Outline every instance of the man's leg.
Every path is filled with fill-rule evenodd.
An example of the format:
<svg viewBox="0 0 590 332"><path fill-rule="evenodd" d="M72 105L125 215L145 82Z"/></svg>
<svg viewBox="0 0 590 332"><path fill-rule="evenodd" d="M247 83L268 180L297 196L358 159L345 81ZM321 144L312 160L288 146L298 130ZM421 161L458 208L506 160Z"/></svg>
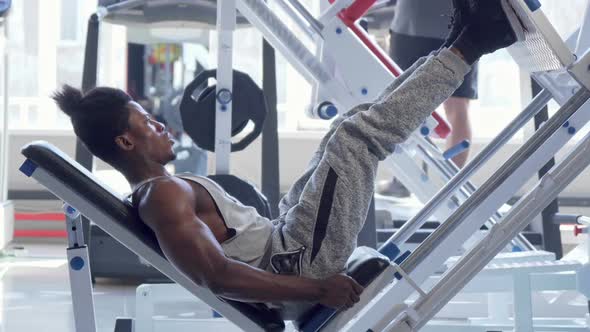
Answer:
<svg viewBox="0 0 590 332"><path fill-rule="evenodd" d="M356 238L364 223L371 198L378 162L384 159L394 151L396 145L402 142L459 86L470 67L451 51L444 49L438 55L430 57L402 84L381 101L370 106L366 111L358 112L341 122L326 143L324 152L303 188L298 202L288 211L273 238L273 253L302 249L303 253L299 272L306 276L322 278L342 271L349 256L356 247Z"/></svg>
<svg viewBox="0 0 590 332"><path fill-rule="evenodd" d="M451 97L443 103L447 118L452 128L451 134L447 138L447 148L450 148L458 144L464 140L468 140L471 141L472 137L471 125L469 118L469 109L470 99L461 97ZM455 156L452 160L459 168L463 167L467 160L469 155L469 151L468 149L463 152Z"/></svg>
<svg viewBox="0 0 590 332"><path fill-rule="evenodd" d="M280 215L283 215L296 204L298 203L302 192L305 185L308 181L315 170L324 153L325 147L328 141L334 132L343 121L360 111L365 111L369 109L370 104L362 104L336 118L331 125L329 130L321 141L319 146L308 164L306 171L296 180L287 193L280 201L279 206ZM411 76L416 69L425 62L427 58L424 57L417 60L414 64L391 83L380 95L375 101L378 102L389 96L395 89L405 82L407 78Z"/></svg>
<svg viewBox="0 0 590 332"><path fill-rule="evenodd" d="M453 94L453 96L443 103L447 117L452 127L451 135L447 139L447 148L452 147L464 140L471 140L472 134L471 125L469 119L470 101L478 98L478 71L479 63L472 65L472 70L466 75L463 83ZM460 169L464 166L469 156L469 150L466 151L454 157L453 161Z"/></svg>

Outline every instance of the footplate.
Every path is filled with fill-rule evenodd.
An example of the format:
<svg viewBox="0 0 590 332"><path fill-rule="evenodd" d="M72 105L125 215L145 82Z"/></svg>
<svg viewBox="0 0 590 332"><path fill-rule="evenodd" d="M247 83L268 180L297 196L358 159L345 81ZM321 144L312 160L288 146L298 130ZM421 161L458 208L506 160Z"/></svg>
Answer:
<svg viewBox="0 0 590 332"><path fill-rule="evenodd" d="M538 0L506 0L518 18L524 30L524 38L512 46L508 48L509 52L521 68L531 73L557 70L568 66L575 61L575 57L549 21L541 9L541 6Z"/></svg>

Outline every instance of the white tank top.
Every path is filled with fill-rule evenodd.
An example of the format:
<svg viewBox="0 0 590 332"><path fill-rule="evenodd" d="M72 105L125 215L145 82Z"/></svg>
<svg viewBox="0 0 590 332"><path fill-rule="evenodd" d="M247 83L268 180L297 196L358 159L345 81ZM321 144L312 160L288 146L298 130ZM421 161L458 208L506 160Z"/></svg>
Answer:
<svg viewBox="0 0 590 332"><path fill-rule="evenodd" d="M243 205L235 198L230 195L215 182L205 177L181 174L176 176L184 179L198 183L208 191L218 208L220 213L228 228L235 230L235 234L229 239L221 244L227 257L246 263L252 266L260 267L264 256L270 248L271 236L273 225L270 220L258 214L257 210L253 207Z"/></svg>
<svg viewBox="0 0 590 332"><path fill-rule="evenodd" d="M228 257L245 263L249 265L261 268L265 268L261 263L267 264L265 257L270 252L271 238L271 234L273 227L272 222L268 219L259 215L255 208L243 205L238 200L227 193L215 182L205 177L186 174L178 174L177 177L197 183L206 189L215 203L222 218L230 231L234 233L232 237L220 244L225 254Z"/></svg>

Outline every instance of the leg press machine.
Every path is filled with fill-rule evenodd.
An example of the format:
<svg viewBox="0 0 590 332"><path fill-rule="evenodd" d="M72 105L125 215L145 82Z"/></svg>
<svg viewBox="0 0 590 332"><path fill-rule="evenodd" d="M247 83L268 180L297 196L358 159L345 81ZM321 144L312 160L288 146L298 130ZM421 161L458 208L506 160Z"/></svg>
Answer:
<svg viewBox="0 0 590 332"><path fill-rule="evenodd" d="M590 134L579 140L571 152L545 176L504 215L496 211L590 120L590 108L586 105L590 94L590 54L577 52L587 50L585 30L581 27L576 50L571 50L555 31L536 0L508 0L528 30L524 40L509 49L520 66L532 73L544 89L485 149L460 171L427 138L431 132L443 137L449 130L442 119L436 114L386 161L403 183L425 203L425 207L376 252L365 248L357 249L349 266L349 273L367 285L359 303L343 313L318 306L310 315L286 323L279 314L263 305L222 300L181 274L165 259L152 233L139 220L128 202L103 185L88 171L47 142L35 142L22 149L26 159L20 170L34 178L65 202L69 242L68 259L77 331L96 331L87 249L81 230L81 213L174 281L177 285L143 285L137 294L180 294L182 288L224 317L181 322L160 322L161 330L209 329L235 326L247 331L387 331L448 330L587 331L590 322L535 320L532 310L531 292L539 290L575 290L590 298L590 266L587 261L558 261L546 253L538 252L518 233L590 163ZM231 48L236 8L314 87L314 96L343 112L356 104L374 99L400 72L393 62L372 42L356 22L375 1L337 0L316 20L296 0L280 1L316 47L312 52L262 0L222 0L217 7L218 37L226 51L219 53L218 90L231 85L231 76L225 70L231 71ZM468 178L495 154L500 147L539 111L552 98L562 107L478 189ZM466 292L489 292L488 305L495 307L493 323L438 322L434 316L462 290ZM432 215L444 221L414 252L404 251L405 243ZM137 318L117 320L116 331L142 331L156 327L153 321L138 314ZM134 6L149 6L159 1L125 1L98 11L103 19ZM423 172L413 156L418 156L426 162L433 173L448 182L441 189ZM220 164L229 167L229 158L223 153L224 131L217 130ZM484 223L489 230L482 239L469 240ZM507 306L506 293L513 293L514 314L500 308ZM575 87L574 91L561 88L562 76L568 77ZM577 218L583 232L588 233L588 218ZM516 246L524 252L498 254ZM338 54L338 50L347 50L346 54ZM460 258L450 258L462 252Z"/></svg>

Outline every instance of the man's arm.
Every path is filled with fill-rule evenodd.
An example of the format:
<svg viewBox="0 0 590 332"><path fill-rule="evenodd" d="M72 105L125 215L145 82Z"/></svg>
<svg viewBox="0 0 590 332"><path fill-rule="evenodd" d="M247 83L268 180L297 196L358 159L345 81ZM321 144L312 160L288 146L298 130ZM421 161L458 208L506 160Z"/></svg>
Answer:
<svg viewBox="0 0 590 332"><path fill-rule="evenodd" d="M199 219L194 212L195 198L192 187L182 180L174 178L153 182L139 203L139 212L142 219L156 234L159 243L166 257L182 272L201 286L209 288L214 294L225 298L248 302L302 301L319 302L335 307L350 306L357 301L362 288L347 277L338 275L340 282L328 282L306 278L272 274L226 257L221 247L208 226Z"/></svg>

